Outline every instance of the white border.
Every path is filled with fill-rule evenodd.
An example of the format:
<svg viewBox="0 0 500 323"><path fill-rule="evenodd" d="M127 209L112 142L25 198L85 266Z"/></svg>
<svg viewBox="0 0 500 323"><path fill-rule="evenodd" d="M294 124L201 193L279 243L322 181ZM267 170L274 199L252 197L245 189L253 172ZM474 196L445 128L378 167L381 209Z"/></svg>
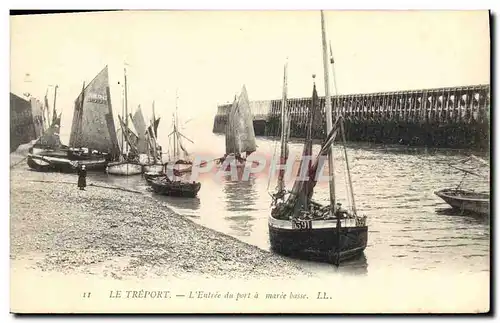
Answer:
<svg viewBox="0 0 500 323"><path fill-rule="evenodd" d="M2 2L5 7L2 12L7 13L7 9L30 9L34 8L55 9L63 8L68 9L114 9L118 8L133 9L208 9L212 10L221 9L234 9L238 10L251 9L305 10L318 9L414 9L453 9L457 10L472 9L493 9L494 14L499 12L498 5L499 1L486 0L466 1L438 1L434 0L394 1L370 1L352 0L341 3L329 1L310 0L306 1L278 1L264 0L242 1L222 1L212 0L208 2L200 0L196 1L192 0L160 2L148 0L134 1L119 0L103 2L102 0L91 0L72 2L47 0L42 2L38 1L10 1ZM9 187L8 158L3 158L2 163L2 200L5 211L2 216L4 220L3 227L4 231L2 245L3 259L6 263L2 268L2 274L5 283L9 279L8 275L9 271L9 235L8 231L9 225ZM3 72L2 83L5 89L2 93L4 105L0 112L6 116L0 119L4 121L5 139L0 141L2 151L7 152L9 132L8 121L7 95L9 86L9 73ZM3 42L4 57L9 57L9 16L5 13L2 17L3 28L1 30ZM9 310L9 295L8 284L4 284L4 293L2 293L2 312L4 316ZM260 322L270 320L270 318L251 318ZM5 71L9 71L9 61L5 59ZM494 35L498 35L498 20L496 22ZM7 322L15 318L11 315L7 314ZM497 86L494 87L492 95L496 97ZM57 318L46 318L45 321L55 321ZM134 321L142 318L127 318ZM491 108L498 111L497 105ZM495 121L500 113L496 112ZM168 318L175 321L180 318ZM207 319L207 317L195 319L198 320ZM82 317L83 321L90 318ZM302 316L301 320L309 319ZM218 320L217 316L211 318ZM399 316L398 320L404 319ZM103 319L97 317L98 321ZM430 320L437 320L437 317Z"/></svg>

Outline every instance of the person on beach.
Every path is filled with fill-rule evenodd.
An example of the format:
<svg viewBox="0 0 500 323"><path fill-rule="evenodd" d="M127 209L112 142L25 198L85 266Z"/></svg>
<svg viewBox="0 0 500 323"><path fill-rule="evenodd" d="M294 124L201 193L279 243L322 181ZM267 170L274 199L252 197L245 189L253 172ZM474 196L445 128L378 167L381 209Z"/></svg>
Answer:
<svg viewBox="0 0 500 323"><path fill-rule="evenodd" d="M86 167L87 166L83 165L78 169L78 186L80 190L85 190L86 184L86 176L87 174Z"/></svg>

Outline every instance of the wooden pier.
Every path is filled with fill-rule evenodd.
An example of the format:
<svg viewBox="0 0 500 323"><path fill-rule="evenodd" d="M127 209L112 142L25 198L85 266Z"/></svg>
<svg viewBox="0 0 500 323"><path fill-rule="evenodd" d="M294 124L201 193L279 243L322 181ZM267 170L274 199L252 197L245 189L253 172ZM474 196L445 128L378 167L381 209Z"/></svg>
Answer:
<svg viewBox="0 0 500 323"><path fill-rule="evenodd" d="M377 93L341 95L332 97L333 114L341 114L345 119L347 141L394 144L417 146L482 149L489 149L490 115L490 84L469 86ZM281 99L263 101L252 101L250 105L254 118L254 128L256 136L279 136L281 105ZM311 97L288 99L288 105L291 121L291 137L302 138L305 134L307 115L310 109ZM220 105L214 120L213 133L225 133L227 117L231 104ZM320 101L322 112L314 122L313 137L319 139L325 138L326 121L324 109L325 99L321 96Z"/></svg>

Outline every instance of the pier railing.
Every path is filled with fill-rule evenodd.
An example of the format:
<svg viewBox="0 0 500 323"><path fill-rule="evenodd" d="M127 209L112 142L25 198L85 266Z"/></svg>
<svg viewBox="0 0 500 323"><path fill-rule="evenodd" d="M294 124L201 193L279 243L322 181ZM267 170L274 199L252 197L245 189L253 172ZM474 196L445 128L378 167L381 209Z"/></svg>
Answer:
<svg viewBox="0 0 500 323"><path fill-rule="evenodd" d="M435 147L454 147L485 148L489 146L490 100L490 85L485 85L468 86L378 93L342 95L332 97L333 117L339 113L345 118L346 134L349 141L365 141L381 143L397 143L411 145L425 145ZM264 101L252 101L250 105L254 118L254 128L257 136L278 136L280 131L281 99ZM291 121L291 137L304 138L307 118L310 109L311 97L307 98L294 98L287 100ZM314 122L313 137L320 139L325 137L326 122L324 108L326 98L320 97L320 113ZM213 133L224 133L230 104L219 106L214 121Z"/></svg>

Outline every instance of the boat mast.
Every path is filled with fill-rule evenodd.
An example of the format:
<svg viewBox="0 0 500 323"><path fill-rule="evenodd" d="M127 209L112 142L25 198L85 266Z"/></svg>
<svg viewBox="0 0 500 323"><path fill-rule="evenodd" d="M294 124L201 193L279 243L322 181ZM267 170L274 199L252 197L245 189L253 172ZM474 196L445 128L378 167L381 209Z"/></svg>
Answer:
<svg viewBox="0 0 500 323"><path fill-rule="evenodd" d="M124 151L124 136L123 127L121 127L121 144L120 154L119 156L121 161ZM125 98L124 85L122 82L122 113L120 114L124 115L125 107Z"/></svg>
<svg viewBox="0 0 500 323"><path fill-rule="evenodd" d="M51 120L50 109L48 103L47 94L48 96L48 89L47 87L46 92L44 99L44 107L45 105L44 111L43 118L46 119L44 125L44 131L49 128L52 124Z"/></svg>
<svg viewBox="0 0 500 323"><path fill-rule="evenodd" d="M323 60L324 75L325 93L325 104L326 126L326 133L330 133L333 127L332 123L332 112L330 92L329 86L328 59L325 28L324 15L323 11L321 11L321 22L322 38ZM328 162L329 176L330 198L330 205L331 207L330 212L332 213L335 206L335 193L334 170L334 164L332 148L333 142L328 149Z"/></svg>
<svg viewBox="0 0 500 323"><path fill-rule="evenodd" d="M58 86L56 83L54 90L54 98L53 107L53 111L56 112L56 104L57 92ZM51 122L50 117L50 111L48 111L49 113L49 122ZM55 117L57 118L57 114ZM54 118L54 116L51 117Z"/></svg>
<svg viewBox="0 0 500 323"><path fill-rule="evenodd" d="M175 111L173 117L173 138L174 160L176 161L179 159L178 154L178 139L180 138L177 138L177 119L178 99L178 90L176 90L176 100Z"/></svg>
<svg viewBox="0 0 500 323"><path fill-rule="evenodd" d="M128 116L127 118L128 113L128 109L127 104L128 104L127 99L127 82L126 67L124 67L124 110L125 108L124 114L126 117L125 123L126 129L122 130L122 136L124 136L124 131L128 131ZM128 160L128 158L129 148L127 143L125 153Z"/></svg>
<svg viewBox="0 0 500 323"><path fill-rule="evenodd" d="M287 116L286 112L287 106L287 68L288 62L286 62L284 66L283 92L282 97L281 122L281 142L280 165L282 165L287 157L287 131L286 127L287 123ZM284 170L280 169L278 180L278 192L282 192L284 190L285 186L283 178L284 176Z"/></svg>
<svg viewBox="0 0 500 323"><path fill-rule="evenodd" d="M152 104L152 113L153 115L151 127L152 131L153 138L153 156L154 164L156 164L157 160L156 139L155 133L154 133L155 115L155 102L153 99Z"/></svg>

